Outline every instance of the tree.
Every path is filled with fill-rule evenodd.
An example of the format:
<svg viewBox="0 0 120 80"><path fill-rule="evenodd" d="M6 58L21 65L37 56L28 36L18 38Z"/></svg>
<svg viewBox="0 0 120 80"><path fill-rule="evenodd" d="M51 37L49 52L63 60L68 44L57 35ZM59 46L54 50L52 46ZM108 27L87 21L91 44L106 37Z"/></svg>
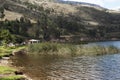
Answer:
<svg viewBox="0 0 120 80"><path fill-rule="evenodd" d="M3 29L3 31L1 28L0 33L0 40L5 42L7 44L11 42L12 42L12 37L11 33L7 30Z"/></svg>
<svg viewBox="0 0 120 80"><path fill-rule="evenodd" d="M2 7L0 7L0 18L3 19L5 15L4 12L4 8Z"/></svg>

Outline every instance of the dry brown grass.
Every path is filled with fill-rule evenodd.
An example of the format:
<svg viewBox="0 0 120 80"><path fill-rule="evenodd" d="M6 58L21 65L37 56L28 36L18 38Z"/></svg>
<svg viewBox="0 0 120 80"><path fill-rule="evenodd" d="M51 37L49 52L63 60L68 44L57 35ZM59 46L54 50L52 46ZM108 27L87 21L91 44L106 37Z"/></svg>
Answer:
<svg viewBox="0 0 120 80"><path fill-rule="evenodd" d="M23 14L21 14L19 13L6 10L5 11L4 15L5 13L5 17L1 20L0 18L0 22L1 21L7 20L6 19L10 21L18 19L19 20L22 16L23 18ZM36 23L36 21L32 19L29 20L33 23Z"/></svg>
<svg viewBox="0 0 120 80"><path fill-rule="evenodd" d="M6 20L10 20L21 19L19 18L23 16L23 15L19 13L15 12L13 12L5 10L5 16L3 20L8 19Z"/></svg>

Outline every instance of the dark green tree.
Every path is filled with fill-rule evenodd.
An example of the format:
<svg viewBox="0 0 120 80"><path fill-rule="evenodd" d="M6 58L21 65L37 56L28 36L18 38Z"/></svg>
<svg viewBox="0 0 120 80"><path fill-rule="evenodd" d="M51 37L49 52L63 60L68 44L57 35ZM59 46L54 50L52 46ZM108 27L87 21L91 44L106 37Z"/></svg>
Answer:
<svg viewBox="0 0 120 80"><path fill-rule="evenodd" d="M2 7L0 7L0 18L3 19L5 15L4 12L4 8Z"/></svg>
<svg viewBox="0 0 120 80"><path fill-rule="evenodd" d="M4 30L0 30L0 40L3 41L8 44L9 43L13 41L12 36L12 35L8 30L2 29Z"/></svg>

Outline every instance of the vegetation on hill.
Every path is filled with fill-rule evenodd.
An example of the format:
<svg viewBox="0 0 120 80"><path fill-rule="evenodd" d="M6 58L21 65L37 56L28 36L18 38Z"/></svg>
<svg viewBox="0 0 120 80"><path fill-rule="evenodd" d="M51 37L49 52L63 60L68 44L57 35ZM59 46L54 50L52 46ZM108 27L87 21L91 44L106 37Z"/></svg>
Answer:
<svg viewBox="0 0 120 80"><path fill-rule="evenodd" d="M1 19L4 18L5 14L4 16L4 8L2 7L0 7L0 17Z"/></svg>
<svg viewBox="0 0 120 80"><path fill-rule="evenodd" d="M18 19L11 21L7 20L7 19L4 21L0 21L0 31L1 29L0 36L0 40L5 42L7 43L12 42L17 43L15 42L20 43L26 39L31 38L41 38L44 40L48 41L52 39L60 39L60 37L66 35L70 36L72 35L74 39L76 35L78 40L82 40L80 39L88 41L91 40L102 40L115 38L119 39L120 38L119 33L120 35L120 15L116 13L110 13L108 12L104 9L100 10L96 8L92 7L88 7L77 5L64 4L60 3L48 2L47 0L47 2L35 3L26 1L16 0L5 0L6 2L0 9L0 17L1 19L4 18L4 10L7 10L12 12L16 12L25 15L19 19ZM37 22L36 23L32 23L29 19L33 19ZM75 40L73 39L72 39L70 40Z"/></svg>
<svg viewBox="0 0 120 80"><path fill-rule="evenodd" d="M54 40L63 42L67 41L68 42L75 42L86 41L107 40L116 39L120 39L120 14L116 13L110 13L105 9L98 6L94 7L88 6L81 6L81 4L75 4L73 5L70 3L65 4L56 2L59 0L7 0L0 0L0 55L0 59L5 56L11 55L12 51L15 50L19 50L24 48L26 47L7 47L7 44L12 43L21 43L28 39L34 38L38 39L42 39L43 41L47 41ZM120 52L120 50L113 46L106 47L102 46L87 46L73 45L67 44L47 43L40 43L42 44L38 44L30 45L28 47L28 51L32 53L37 53L43 55L43 53L49 55L67 56L86 55L97 55L117 53ZM0 74L3 74L3 77L0 80L21 80L22 76L11 75L15 70L11 68L7 67L8 65L6 66L0 66ZM10 19L8 20L6 14L5 16L5 12L18 13L15 15L11 15L11 17L15 17L15 16L20 14L19 18L17 18L14 20ZM36 22L31 22L33 20ZM10 73L10 75L6 74Z"/></svg>

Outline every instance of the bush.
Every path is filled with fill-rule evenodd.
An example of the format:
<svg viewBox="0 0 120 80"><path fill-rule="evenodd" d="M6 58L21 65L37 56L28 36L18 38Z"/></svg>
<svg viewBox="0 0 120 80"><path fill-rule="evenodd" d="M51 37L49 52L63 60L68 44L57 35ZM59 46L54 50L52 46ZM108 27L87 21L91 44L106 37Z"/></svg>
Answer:
<svg viewBox="0 0 120 80"><path fill-rule="evenodd" d="M59 47L60 47L60 45L56 43L50 43L46 42L46 43L32 44L31 43L28 47L28 51L33 52L39 53L42 52L57 52Z"/></svg>

